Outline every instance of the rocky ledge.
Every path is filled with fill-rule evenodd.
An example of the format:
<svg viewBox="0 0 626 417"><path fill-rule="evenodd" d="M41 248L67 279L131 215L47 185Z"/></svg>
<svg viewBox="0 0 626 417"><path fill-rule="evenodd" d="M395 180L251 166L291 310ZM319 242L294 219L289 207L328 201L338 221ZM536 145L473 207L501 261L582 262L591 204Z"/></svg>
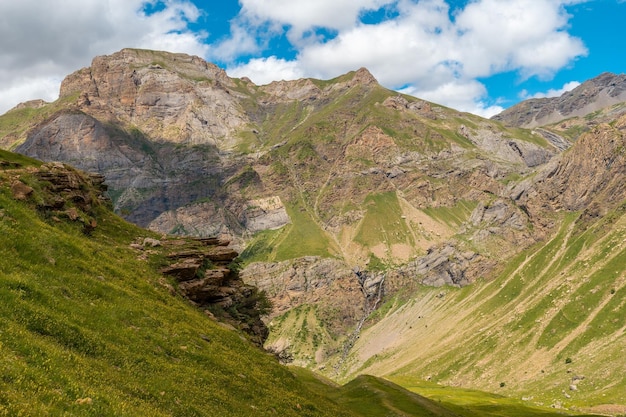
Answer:
<svg viewBox="0 0 626 417"><path fill-rule="evenodd" d="M24 201L31 200L35 202L38 210L53 220L68 219L73 222L82 223L84 233L89 234L97 227L95 208L103 205L111 207L110 201L106 194L107 187L104 183L104 175L81 172L59 162L51 162L36 168L21 169L17 166L8 166L4 167L12 169L10 179L13 198ZM36 193L34 188L29 185L29 177L40 188L40 192Z"/></svg>
<svg viewBox="0 0 626 417"><path fill-rule="evenodd" d="M131 245L134 249L152 254L163 255L164 263L160 270L162 274L173 279L176 288L172 289L206 312L209 316L238 328L248 334L252 342L259 346L263 345L269 332L261 317L269 311L270 305L264 293L254 286L245 284L239 275L238 252L228 247L229 241L217 238L171 238L159 240L146 238L141 242L136 242Z"/></svg>

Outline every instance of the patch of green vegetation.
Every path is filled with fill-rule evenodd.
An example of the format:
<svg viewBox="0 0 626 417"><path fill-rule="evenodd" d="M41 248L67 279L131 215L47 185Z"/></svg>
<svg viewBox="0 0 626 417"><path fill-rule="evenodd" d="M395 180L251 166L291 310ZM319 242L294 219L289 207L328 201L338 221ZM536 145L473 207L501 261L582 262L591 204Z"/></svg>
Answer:
<svg viewBox="0 0 626 417"><path fill-rule="evenodd" d="M409 377L394 377L390 380L413 392L417 393L447 409L455 415L470 417L557 417L565 415L574 415L560 410L556 411L552 409L537 407L526 404L520 400L480 391L453 387L448 387L433 383L419 380ZM505 381L497 384L499 388L503 388L507 385ZM581 414L577 417L586 417Z"/></svg>
<svg viewBox="0 0 626 417"><path fill-rule="evenodd" d="M279 261L292 259L304 256L309 256L332 257L334 252L330 239L327 235L318 225L304 208L298 205L287 204L286 208L292 224L287 226L285 230L285 235L279 246L275 248L275 260Z"/></svg>
<svg viewBox="0 0 626 417"><path fill-rule="evenodd" d="M338 385L305 369L292 367L292 370L307 387L318 395L332 398L338 403L350 409L355 415L373 417L377 416L404 417L461 417L462 415L456 414L436 402L401 387L388 380L366 375L360 376L351 382L343 386Z"/></svg>
<svg viewBox="0 0 626 417"><path fill-rule="evenodd" d="M465 149L475 148L475 145L468 139L460 134L455 130L444 128L436 128L435 130L437 133L437 137L445 138L447 143L453 142Z"/></svg>
<svg viewBox="0 0 626 417"><path fill-rule="evenodd" d="M273 259L271 254L272 254L276 246L278 240L285 231L284 228L276 230L266 230L257 232L240 255L240 257L245 264Z"/></svg>
<svg viewBox="0 0 626 417"><path fill-rule="evenodd" d="M566 129L566 130L561 133L568 138L572 141L573 141L577 140L580 136L588 131L589 131L589 127L581 124L582 125L573 125Z"/></svg>
<svg viewBox="0 0 626 417"><path fill-rule="evenodd" d="M374 416L405 416L428 417L435 416L452 417L456 414L440 404L413 392L407 390L389 381L371 376L362 375L337 390L336 400L361 415Z"/></svg>
<svg viewBox="0 0 626 417"><path fill-rule="evenodd" d="M478 202L473 201L458 200L454 206L450 207L430 207L422 210L424 213L436 220L454 228L458 227L466 221L477 206Z"/></svg>
<svg viewBox="0 0 626 417"><path fill-rule="evenodd" d="M305 256L333 257L335 252L329 236L321 229L304 208L298 205L289 204L285 207L292 223L277 230L271 230L258 232L242 253L241 258L247 263L258 261L273 261L277 262Z"/></svg>
<svg viewBox="0 0 626 417"><path fill-rule="evenodd" d="M26 128L30 125L30 121L45 111L43 108L30 108L26 108L18 109L10 111L1 116L0 117L0 137L3 137L9 133L13 133L18 136L22 134Z"/></svg>
<svg viewBox="0 0 626 417"><path fill-rule="evenodd" d="M378 272L387 270L389 267L389 265L372 253L370 253L367 265L368 270Z"/></svg>
<svg viewBox="0 0 626 417"><path fill-rule="evenodd" d="M600 109L593 112L587 114L583 117L588 121L590 121L596 118L603 113L603 109Z"/></svg>
<svg viewBox="0 0 626 417"><path fill-rule="evenodd" d="M328 326L327 313L314 304L304 304L291 309L280 316L273 319L268 326L271 330L267 343L265 344L271 346L277 343L282 344L287 343L287 347L288 353L294 355L302 366L313 368L317 366L317 362L316 357L320 348L329 349L336 344Z"/></svg>
<svg viewBox="0 0 626 417"><path fill-rule="evenodd" d="M388 192L379 194L371 194L367 196L364 202L364 206L367 210L355 237L355 241L367 247L372 247L378 244L382 243L386 245L391 245L397 243L406 243L410 245L414 244L413 238L406 223L402 217L402 211L399 201L395 192Z"/></svg>
<svg viewBox="0 0 626 417"><path fill-rule="evenodd" d="M510 134L515 138L521 140L543 147L549 147L549 143L544 137L539 134L533 133L533 131L529 129L508 127L507 129Z"/></svg>
<svg viewBox="0 0 626 417"><path fill-rule="evenodd" d="M582 323L587 317L589 312L595 310L602 301L611 296L610 291L615 281L621 274L626 263L626 248L605 263L589 276L588 280L582 285L569 297L570 301L562 307L543 332L537 344L541 347L552 347ZM624 303L618 303L612 298L612 309L602 308L602 313L594 318L595 326L588 326L585 330L584 335L576 341L572 348L576 345L580 347L594 340L611 334L619 330L623 324L613 320L626 310ZM610 320L605 323L601 318Z"/></svg>
<svg viewBox="0 0 626 417"><path fill-rule="evenodd" d="M256 134L251 130L243 130L238 133L239 141L237 142L236 149L239 153L248 154L254 152L261 144Z"/></svg>
<svg viewBox="0 0 626 417"><path fill-rule="evenodd" d="M10 152L0 149L0 170L6 169L10 169L32 167L38 167L42 165L42 162L23 155Z"/></svg>

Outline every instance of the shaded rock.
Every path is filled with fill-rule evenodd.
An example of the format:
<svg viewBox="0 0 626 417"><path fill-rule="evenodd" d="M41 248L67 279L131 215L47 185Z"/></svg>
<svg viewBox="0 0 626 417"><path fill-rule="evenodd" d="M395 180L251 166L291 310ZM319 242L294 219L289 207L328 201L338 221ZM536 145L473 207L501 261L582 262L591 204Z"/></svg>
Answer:
<svg viewBox="0 0 626 417"><path fill-rule="evenodd" d="M264 296L257 288L247 284L242 280L237 272L227 267L238 255L237 251L225 246L229 243L225 239L212 237L197 239L190 238L182 239L167 239L159 242L169 252L166 257L174 262L160 269L162 274L176 278L178 292L192 303L210 311L212 315L218 319L234 325L250 335L251 340L257 345L262 346L269 333L267 328L261 319L263 311L262 306Z"/></svg>
<svg viewBox="0 0 626 417"><path fill-rule="evenodd" d="M219 246L210 249L206 254L206 257L210 260L214 262L227 261L231 261L238 256L238 252L231 248Z"/></svg>
<svg viewBox="0 0 626 417"><path fill-rule="evenodd" d="M20 181L15 181L11 186L11 191L14 199L19 200L26 200L31 196L33 192L33 188L25 184Z"/></svg>
<svg viewBox="0 0 626 417"><path fill-rule="evenodd" d="M174 277L179 281L185 281L190 280L195 278L200 268L203 264L203 259L194 258L192 259L187 259L184 261L169 265L161 269L160 272L165 275L168 275Z"/></svg>

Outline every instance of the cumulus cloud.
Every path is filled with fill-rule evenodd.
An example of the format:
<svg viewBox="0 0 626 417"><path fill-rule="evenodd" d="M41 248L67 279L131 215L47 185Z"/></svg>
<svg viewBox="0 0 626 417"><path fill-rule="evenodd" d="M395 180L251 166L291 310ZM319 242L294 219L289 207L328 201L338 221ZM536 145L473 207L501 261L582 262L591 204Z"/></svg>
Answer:
<svg viewBox="0 0 626 417"><path fill-rule="evenodd" d="M386 4L393 3L388 0L314 0L240 0L242 7L241 14L244 19L254 24L270 22L288 26L290 39L297 44L306 32L314 28L327 28L335 30L342 30L351 28L358 22L360 14L364 11L378 9Z"/></svg>
<svg viewBox="0 0 626 417"><path fill-rule="evenodd" d="M573 59L588 53L581 40L570 35L565 31L569 17L563 6L568 1L538 0L481 0L469 4L456 18L455 25L460 34L457 48L462 57L466 74L471 77L488 76L498 72L513 70L521 71L525 77L536 75L548 77L566 65Z"/></svg>
<svg viewBox="0 0 626 417"><path fill-rule="evenodd" d="M559 97L563 94L567 92L572 90L582 84L577 81L571 81L564 84L562 88L558 89L550 89L545 92L538 92L534 94L529 94L528 91L524 90L520 93L520 98L524 99L539 98L544 98Z"/></svg>
<svg viewBox="0 0 626 417"><path fill-rule="evenodd" d="M34 98L53 100L57 97L60 80L69 73L89 64L93 56L111 53L126 47L136 47L184 52L206 56L209 47L204 42L206 33L194 33L188 30L188 24L199 18L201 11L188 0L166 0L156 12L146 15L143 11L147 1L137 0L105 0L99 1L65 0L61 2L42 2L38 0L0 1L0 13L3 23L0 28L0 114L21 101Z"/></svg>
<svg viewBox="0 0 626 417"><path fill-rule="evenodd" d="M304 72L299 62L286 60L273 56L266 58L252 59L247 63L232 68L228 70L228 75L232 77L249 77L256 85L262 85L281 80L292 80L304 77Z"/></svg>

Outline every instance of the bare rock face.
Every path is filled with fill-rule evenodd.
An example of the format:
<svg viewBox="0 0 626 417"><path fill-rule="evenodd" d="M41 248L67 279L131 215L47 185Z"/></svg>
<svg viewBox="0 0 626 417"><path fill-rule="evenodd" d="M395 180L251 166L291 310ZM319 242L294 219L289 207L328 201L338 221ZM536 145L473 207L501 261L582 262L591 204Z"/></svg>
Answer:
<svg viewBox="0 0 626 417"><path fill-rule="evenodd" d="M626 127L626 114L611 124L601 124L581 136L568 152L563 154L541 168L535 176L512 187L509 194L512 200L528 214L530 221L541 229L549 229L552 225L546 213L557 211L583 211L582 221L599 217L614 208L626 198Z"/></svg>
<svg viewBox="0 0 626 417"><path fill-rule="evenodd" d="M273 196L267 198L257 199L249 201L243 214L243 223L248 231L253 233L264 230L272 230L280 228L290 223L290 219L287 213L286 209L279 196Z"/></svg>
<svg viewBox="0 0 626 417"><path fill-rule="evenodd" d="M94 172L106 172L108 181L115 184L122 179L119 174L115 177L114 172L123 172L123 170L135 170L139 175L141 166L144 162L145 156L140 152L128 146L122 146L120 139L113 137L104 125L96 119L81 112L65 112L59 114L28 137L27 141L18 147L17 151L41 160L63 161L87 171ZM135 181L141 182L143 178L135 178ZM124 185L120 182L119 186L130 185L127 181ZM67 140L69 136L73 140ZM128 180L124 174L124 180Z"/></svg>
<svg viewBox="0 0 626 417"><path fill-rule="evenodd" d="M529 142L508 138L500 131L495 131L488 126L477 129L471 129L461 124L458 133L468 139L477 146L482 149L487 149L496 156L512 163L523 163L529 167L534 167L547 163L555 154L555 153Z"/></svg>
<svg viewBox="0 0 626 417"><path fill-rule="evenodd" d="M83 69L67 77L62 83L60 97L68 97L76 94L81 95L81 103L92 114L100 118L119 121L136 126L151 137L174 143L201 144L210 144L226 150L232 143L232 135L246 120L229 89L235 85L223 70L197 57L181 54L169 54L165 57L160 52L126 49L109 56L96 57L89 68Z"/></svg>
<svg viewBox="0 0 626 417"><path fill-rule="evenodd" d="M470 273L470 265L480 263L479 254L472 252L463 252L449 242L443 246L429 249L426 255L400 268L398 272L400 275L411 276L415 277L421 284L438 287L448 285L460 287L470 284L479 274ZM483 266L483 273L486 268Z"/></svg>
<svg viewBox="0 0 626 417"><path fill-rule="evenodd" d="M345 310L345 315L355 320L361 305L361 295L352 270L339 260L327 258L311 257L304 257L291 261L286 261L275 263L254 263L242 270L242 279L247 282L267 292L273 301L274 307L272 315L278 315L299 305L315 303L324 300L340 307Z"/></svg>
<svg viewBox="0 0 626 417"><path fill-rule="evenodd" d="M228 246L229 242L217 239L187 239L169 239L159 242L159 246L163 246L171 263L161 268L161 273L173 277L178 283L178 290L186 298L199 307L206 309L219 319L231 324L247 333L255 344L262 346L269 333L268 329L260 318L265 313L262 305L264 297L256 287L244 283L236 269L233 269L233 262L239 253ZM145 246L145 240L143 245L137 244L133 245L142 251Z"/></svg>
<svg viewBox="0 0 626 417"><path fill-rule="evenodd" d="M64 161L86 171L103 173L112 192L116 196L115 209L137 224L145 226L153 219L165 211L182 206L198 198L205 198L215 193L220 177L228 172L223 170L215 155L217 150L211 146L200 149L179 148L173 144L149 142L143 135L136 135L106 124L87 114L80 112L61 112L39 128L34 129L25 142L17 148L18 152L43 160L52 161ZM219 178L202 183L189 184L188 177L201 176Z"/></svg>

